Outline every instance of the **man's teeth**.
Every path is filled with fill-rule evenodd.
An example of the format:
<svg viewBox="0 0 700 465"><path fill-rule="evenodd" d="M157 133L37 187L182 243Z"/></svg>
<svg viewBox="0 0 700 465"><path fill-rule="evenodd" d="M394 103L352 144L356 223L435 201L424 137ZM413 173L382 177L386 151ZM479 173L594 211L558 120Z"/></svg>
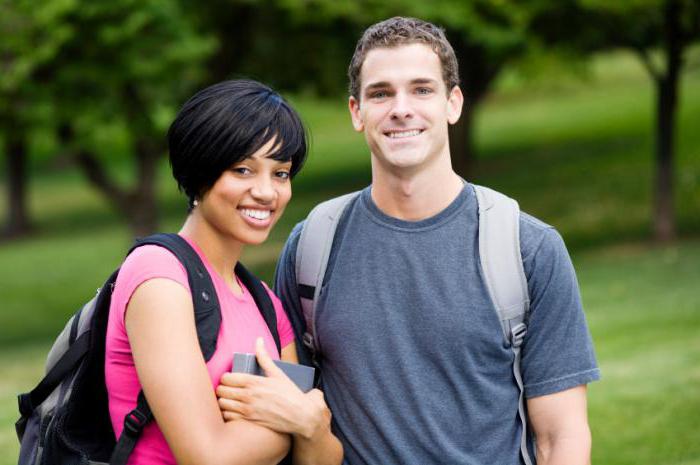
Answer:
<svg viewBox="0 0 700 465"><path fill-rule="evenodd" d="M270 210L245 209L244 209L242 209L242 213L247 216L255 219L262 220L269 218L270 214Z"/></svg>
<svg viewBox="0 0 700 465"><path fill-rule="evenodd" d="M390 138L399 138L410 137L419 135L421 131L416 129L416 130L405 131L399 132L390 132L389 135Z"/></svg>

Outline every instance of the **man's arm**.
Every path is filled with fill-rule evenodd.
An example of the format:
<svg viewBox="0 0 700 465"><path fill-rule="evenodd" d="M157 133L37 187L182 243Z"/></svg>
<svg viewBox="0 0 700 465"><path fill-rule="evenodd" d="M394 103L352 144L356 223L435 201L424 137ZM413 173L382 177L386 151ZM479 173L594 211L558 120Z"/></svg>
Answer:
<svg viewBox="0 0 700 465"><path fill-rule="evenodd" d="M587 415L587 406L586 385L582 385L573 388L547 395L527 399L528 416L536 438L537 458L538 465L590 465L591 437Z"/></svg>
<svg viewBox="0 0 700 465"><path fill-rule="evenodd" d="M523 346L522 370L527 400L529 421L536 438L538 465L567 464L590 464L591 437L587 417L586 384L600 378L589 331L586 323L574 268L561 236L552 228L543 229L535 220L521 221L521 237L529 237L529 250L524 259L531 301L528 331Z"/></svg>

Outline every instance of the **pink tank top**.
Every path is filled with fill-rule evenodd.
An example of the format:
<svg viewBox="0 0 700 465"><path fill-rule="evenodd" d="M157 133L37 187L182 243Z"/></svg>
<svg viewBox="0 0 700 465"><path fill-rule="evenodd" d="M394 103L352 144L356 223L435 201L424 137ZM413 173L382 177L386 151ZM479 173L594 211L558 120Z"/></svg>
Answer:
<svg viewBox="0 0 700 465"><path fill-rule="evenodd" d="M140 247L128 256L120 270L112 297L107 332L105 362L105 374L111 421L117 437L122 433L124 416L135 407L138 394L141 388L137 375L124 323L125 309L135 289L145 281L155 278L165 278L178 282L189 291L186 271L177 258L164 248L150 245ZM222 319L217 341L217 350L207 364L213 389L217 386L221 376L231 369L233 352L255 352L255 338L262 335L267 349L273 358L277 358L274 340L250 293L244 287L242 296L234 295L224 281L212 268L202 253L192 242L188 241L194 247L210 274L220 303ZM177 464L157 424L154 420L144 430L129 460L128 465L155 464ZM268 289L276 311L281 346L284 347L294 341L293 330L278 298Z"/></svg>

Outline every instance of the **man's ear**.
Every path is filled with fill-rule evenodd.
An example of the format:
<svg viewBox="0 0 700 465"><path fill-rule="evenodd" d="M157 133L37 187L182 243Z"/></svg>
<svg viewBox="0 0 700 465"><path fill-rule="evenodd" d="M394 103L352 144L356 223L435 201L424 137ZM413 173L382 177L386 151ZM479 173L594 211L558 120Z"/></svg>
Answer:
<svg viewBox="0 0 700 465"><path fill-rule="evenodd" d="M349 96L348 106L351 116L354 129L358 132L362 132L364 129L364 123L361 116L360 111L360 103L354 96Z"/></svg>
<svg viewBox="0 0 700 465"><path fill-rule="evenodd" d="M450 92L448 98L447 119L449 124L455 124L459 119L461 115L464 98L461 90L459 86L454 86Z"/></svg>

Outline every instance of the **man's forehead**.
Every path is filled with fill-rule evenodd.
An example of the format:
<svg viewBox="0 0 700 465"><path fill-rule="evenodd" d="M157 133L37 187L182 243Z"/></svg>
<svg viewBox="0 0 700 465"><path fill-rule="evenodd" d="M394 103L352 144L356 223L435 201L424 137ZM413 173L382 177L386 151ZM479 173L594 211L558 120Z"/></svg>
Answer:
<svg viewBox="0 0 700 465"><path fill-rule="evenodd" d="M428 79L438 80L442 78L442 72L440 58L429 46L421 43L416 43L390 47L380 47L372 49L367 53L361 69L361 78L363 82L363 87L371 82L392 81L399 78L408 81L419 79L430 80Z"/></svg>

